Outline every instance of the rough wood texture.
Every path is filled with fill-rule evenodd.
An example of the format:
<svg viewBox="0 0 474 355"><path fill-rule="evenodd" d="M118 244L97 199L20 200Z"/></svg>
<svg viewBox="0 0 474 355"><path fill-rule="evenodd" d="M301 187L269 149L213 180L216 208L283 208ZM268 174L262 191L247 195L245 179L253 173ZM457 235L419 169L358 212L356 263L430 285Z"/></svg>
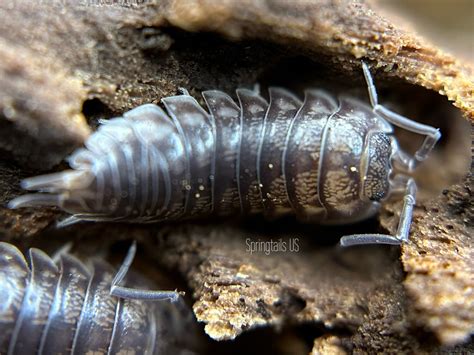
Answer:
<svg viewBox="0 0 474 355"><path fill-rule="evenodd" d="M459 61L418 37L396 26L381 16L363 1L312 0L291 1L256 1L248 0L238 1L228 0L220 1L218 5L213 0L172 0L163 2L167 20L174 25L192 31L215 31L236 40L246 38L259 38L298 47L309 55L318 57L321 53L331 57L331 61L338 62L347 68L349 63L359 71L359 58L372 59L377 67L383 67L387 76L395 76L430 89L436 90L450 99L470 117L474 119L474 84L472 67Z"/></svg>
<svg viewBox="0 0 474 355"><path fill-rule="evenodd" d="M473 68L380 16L364 2L328 0L312 1L168 0L127 7L117 5L85 6L85 2L59 1L46 5L39 0L0 1L0 201L2 205L20 192L18 185L20 178L50 169L83 141L99 118L109 117L146 102L158 102L160 98L177 93L177 87L187 87L194 96L201 90L215 88L231 92L238 86L251 86L283 61L299 57L290 69L293 82L299 82L313 71L328 83L340 81L342 87L363 86L359 62L362 57L377 69L376 82L393 93L401 92L410 83L433 91L409 88L418 98L430 107L440 107L443 94L470 119L474 119ZM285 233L276 231L283 226L255 228L217 225L169 227L167 236L160 234L160 260L180 271L193 291L196 316L205 323L207 333L216 339L233 338L259 326L291 326L305 322L315 322L319 328L313 335L330 334L330 338L317 338L313 352L331 348L358 352L443 351L433 338L421 341L426 334L434 334L442 344L453 344L465 340L474 329L472 239L472 176L465 182L449 188L444 195L418 204L410 243L403 247L400 264L397 249L381 248L357 249L341 253L332 244L330 235L343 232L298 226L293 220ZM48 241L47 229L60 215L53 209L31 209L12 211L0 206L0 240L25 241L27 237ZM265 241L272 237L301 238L301 252L249 256L245 242L250 235ZM156 227L117 229L106 227L85 229L90 236L82 241L93 243L99 235L135 237L153 244ZM380 217L381 226L393 232L400 205L388 204ZM451 173L450 169L465 164L454 154L445 154L441 164L447 168L440 174L421 174L424 181ZM54 232L64 240L84 232L81 227ZM303 73L297 71L303 56L318 64ZM443 128L457 124L452 114L442 115ZM231 39L234 43L210 34L190 34L185 31L213 32ZM457 139L464 129L453 129L452 141ZM273 74L273 78L283 75L283 71ZM370 224L358 228L377 228Z"/></svg>
<svg viewBox="0 0 474 355"><path fill-rule="evenodd" d="M404 284L408 294L414 301L412 305L414 312L411 317L413 322L430 328L437 334L441 342L447 344L455 344L466 340L473 331L474 317L474 260L473 256L474 244L473 236L474 232L473 179L471 173L464 183L450 188L444 191L442 196L425 204L423 209L417 211L414 217L411 242L402 247L402 262L407 275Z"/></svg>
<svg viewBox="0 0 474 355"><path fill-rule="evenodd" d="M12 153L17 160L34 168L41 168L46 169L58 164L70 151L71 147L80 146L90 131L81 112L82 103L86 96L79 79L69 76L63 65L52 58L48 61L37 57L32 50L6 41L0 38L0 106L2 110L2 118L0 122L0 149L6 150ZM8 31L5 27L1 31Z"/></svg>
<svg viewBox="0 0 474 355"><path fill-rule="evenodd" d="M260 233L239 228L217 225L205 226L173 227L162 233L157 249L163 251L158 258L166 264L179 269L190 283L197 301L194 305L195 316L206 324L206 332L215 339L232 339L244 331L263 325L281 326L286 323L317 322L329 333L343 331L356 334L345 343L364 349L369 337L370 347L382 349L392 342L394 347L407 350L411 336L404 307L405 297L402 284L403 276L397 260L397 250L373 247L342 250L332 246L320 246L310 243L311 232L296 229L292 232L278 232L283 226L276 227L272 230L264 226ZM280 239L287 244L288 252L249 253L249 242L279 243ZM289 242L297 238L300 249L296 252L289 252ZM329 237L329 233L319 230L318 237ZM378 332L388 332L392 334L379 337ZM397 329L393 328L398 321L400 325Z"/></svg>

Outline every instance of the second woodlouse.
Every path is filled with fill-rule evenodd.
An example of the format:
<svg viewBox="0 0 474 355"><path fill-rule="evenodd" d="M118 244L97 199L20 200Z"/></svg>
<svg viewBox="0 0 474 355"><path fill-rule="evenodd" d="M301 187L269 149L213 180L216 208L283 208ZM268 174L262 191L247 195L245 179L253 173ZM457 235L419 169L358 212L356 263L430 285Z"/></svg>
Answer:
<svg viewBox="0 0 474 355"><path fill-rule="evenodd" d="M256 92L243 89L237 90L240 107L227 95L219 91L204 91L203 96L209 110L209 114L187 93L162 99L169 116L158 105L146 104L127 112L121 117L106 121L85 143L86 147L75 152L68 160L73 170L23 180L24 189L44 192L19 197L9 204L13 208L36 205L56 205L73 214L62 226L84 220L95 221L128 221L146 223L212 214L225 215L236 213L263 213L270 217L293 213L307 222L335 224L355 222L369 217L377 212L381 202L391 194L400 190L406 191L397 235L367 234L346 236L341 239L341 245L373 243L399 244L408 238L417 185L409 175L418 163L426 158L440 137L439 130L403 117L378 104L377 95L368 67L362 63L372 108L354 98L340 97L339 104L329 95L320 90L307 90L303 104L296 96L283 89L271 87L269 104ZM400 150L391 124L427 137L418 151L412 156ZM392 176L392 164L406 172Z"/></svg>
<svg viewBox="0 0 474 355"><path fill-rule="evenodd" d="M126 259L115 277L113 267L98 258L85 263L68 253L60 253L56 258L56 262L39 249L30 249L29 254L30 266L21 252L14 245L0 241L0 354L146 354L190 353L190 351L198 349L198 336L195 318L190 310L176 292L147 291L119 286L129 267L135 251L134 244L130 249ZM149 281L132 274L125 281L127 285L140 286L149 285ZM143 299L163 300L169 298L175 302L148 302Z"/></svg>

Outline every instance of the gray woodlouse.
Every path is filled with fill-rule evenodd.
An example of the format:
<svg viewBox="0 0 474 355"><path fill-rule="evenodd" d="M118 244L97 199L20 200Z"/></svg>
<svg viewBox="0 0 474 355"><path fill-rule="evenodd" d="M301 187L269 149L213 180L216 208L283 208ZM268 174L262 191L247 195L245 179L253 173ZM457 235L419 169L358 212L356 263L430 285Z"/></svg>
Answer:
<svg viewBox="0 0 474 355"><path fill-rule="evenodd" d="M397 235L363 234L346 236L341 239L341 245L375 243L398 244L408 239L417 186L409 175L419 162L425 159L441 136L439 130L403 117L378 104L376 89L367 65L362 63L372 108L353 98L341 96L338 103L322 90L306 90L304 103L284 89L271 88L269 105L256 91L237 89L240 107L227 95L219 91L204 91L203 96L209 110L209 114L187 93L161 99L169 115L156 105L146 104L127 112L121 117L106 121L85 143L86 147L75 152L68 160L73 170L26 179L22 185L25 189L43 192L19 197L9 203L12 208L36 205L58 205L74 215L61 224L65 225L84 220L99 221L130 221L144 223L214 214L225 215L236 213L260 213L272 217L293 213L304 221L331 224L350 223L370 217L378 211L381 202L394 192L406 191ZM392 124L427 137L413 157L402 151L393 135ZM393 167L397 167L400 173L393 175Z"/></svg>
<svg viewBox="0 0 474 355"><path fill-rule="evenodd" d="M121 353L146 354L185 353L194 346L192 331L195 321L191 312L177 292L146 291L118 286L128 269L135 253L135 244L131 247L126 259L115 277L113 267L101 260L92 260L89 268L75 257L67 253L56 255L57 263L42 251L34 248L29 250L30 268L21 252L11 244L0 241L0 354L82 354L89 353L116 354ZM136 281L137 275L131 274L127 279L127 284L133 275L133 284L143 286L147 284L146 280ZM147 302L143 299L161 300L170 299L175 302Z"/></svg>

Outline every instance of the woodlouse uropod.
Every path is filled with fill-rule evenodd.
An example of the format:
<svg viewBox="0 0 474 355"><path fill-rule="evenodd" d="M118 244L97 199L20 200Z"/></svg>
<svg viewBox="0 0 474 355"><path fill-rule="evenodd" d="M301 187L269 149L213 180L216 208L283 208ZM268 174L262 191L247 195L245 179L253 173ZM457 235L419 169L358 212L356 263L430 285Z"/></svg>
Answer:
<svg viewBox="0 0 474 355"><path fill-rule="evenodd" d="M43 192L19 197L9 203L12 208L35 205L56 205L73 214L62 226L82 220L152 222L210 214L253 213L261 212L270 217L293 213L305 221L324 223L349 223L364 219L376 213L382 201L394 192L406 191L397 235L363 234L346 236L341 239L341 245L373 243L399 244L408 238L417 185L409 175L419 162L425 159L441 136L439 130L403 117L378 104L377 95L368 66L362 62L364 75L368 86L371 108L358 100L344 96L339 98L339 104L322 90L307 90L303 104L296 96L283 89L271 87L269 104L255 91L237 89L240 107L227 95L219 91L204 91L203 96L209 110L209 114L187 93L162 99L169 116L158 106L151 104L142 105L117 118L106 121L85 143L86 147L75 152L68 160L73 170L26 179L22 185L25 189ZM400 149L394 136L392 124L427 137L413 157ZM392 169L395 165L401 171L394 176Z"/></svg>
<svg viewBox="0 0 474 355"><path fill-rule="evenodd" d="M191 312L177 292L149 291L118 286L124 277L133 258L135 245L131 247L126 259L115 277L113 268L107 263L98 259L91 260L89 267L70 254L61 252L55 258L57 263L42 251L34 248L29 250L30 267L21 252L11 244L0 241L0 354L84 354L88 353L93 354L147 354L180 353L192 349L197 343L193 343L192 329L195 321ZM126 283L139 287L147 285L148 280L137 280L138 276L132 274L127 276ZM143 299L162 300L169 298L175 302L150 302Z"/></svg>

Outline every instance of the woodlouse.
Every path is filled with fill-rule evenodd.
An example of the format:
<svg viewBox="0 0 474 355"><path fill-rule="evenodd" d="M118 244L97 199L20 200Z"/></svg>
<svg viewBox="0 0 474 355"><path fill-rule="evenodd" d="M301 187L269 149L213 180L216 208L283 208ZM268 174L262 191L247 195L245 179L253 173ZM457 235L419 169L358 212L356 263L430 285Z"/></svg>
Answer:
<svg viewBox="0 0 474 355"><path fill-rule="evenodd" d="M74 170L26 179L23 188L45 193L21 196L10 203L13 208L35 205L57 205L74 215L61 224L66 225L82 220L152 222L211 214L260 213L273 217L291 213L306 221L332 224L353 222L364 219L376 213L382 201L395 191L406 190L397 235L367 234L346 236L341 239L341 245L372 243L399 244L408 238L417 185L408 174L427 156L441 136L439 130L401 116L378 104L376 91L367 65L362 63L372 108L356 99L342 96L338 102L322 90L307 90L303 104L295 95L281 88L270 88L269 104L256 92L244 89L237 90L240 107L227 95L219 91L204 91L203 96L209 110L209 114L187 93L162 99L169 116L158 105L146 104L127 112L121 117L106 121L85 143L86 147L75 152L68 160ZM413 157L399 149L391 124L427 137ZM401 171L393 176L393 165Z"/></svg>
<svg viewBox="0 0 474 355"><path fill-rule="evenodd" d="M21 252L11 244L0 241L0 354L83 354L87 353L102 354L147 354L180 353L193 348L192 331L195 321L191 312L176 292L147 291L119 286L133 258L135 246L131 247L125 261L114 279L114 269L107 263L97 259L91 261L91 268L68 253L62 253L57 256L57 264L41 250L33 248L29 250L30 268ZM176 302L147 302L142 299L165 299L169 298ZM137 281L137 275L133 275L133 285L145 286L147 281ZM126 277L128 285L130 277Z"/></svg>

